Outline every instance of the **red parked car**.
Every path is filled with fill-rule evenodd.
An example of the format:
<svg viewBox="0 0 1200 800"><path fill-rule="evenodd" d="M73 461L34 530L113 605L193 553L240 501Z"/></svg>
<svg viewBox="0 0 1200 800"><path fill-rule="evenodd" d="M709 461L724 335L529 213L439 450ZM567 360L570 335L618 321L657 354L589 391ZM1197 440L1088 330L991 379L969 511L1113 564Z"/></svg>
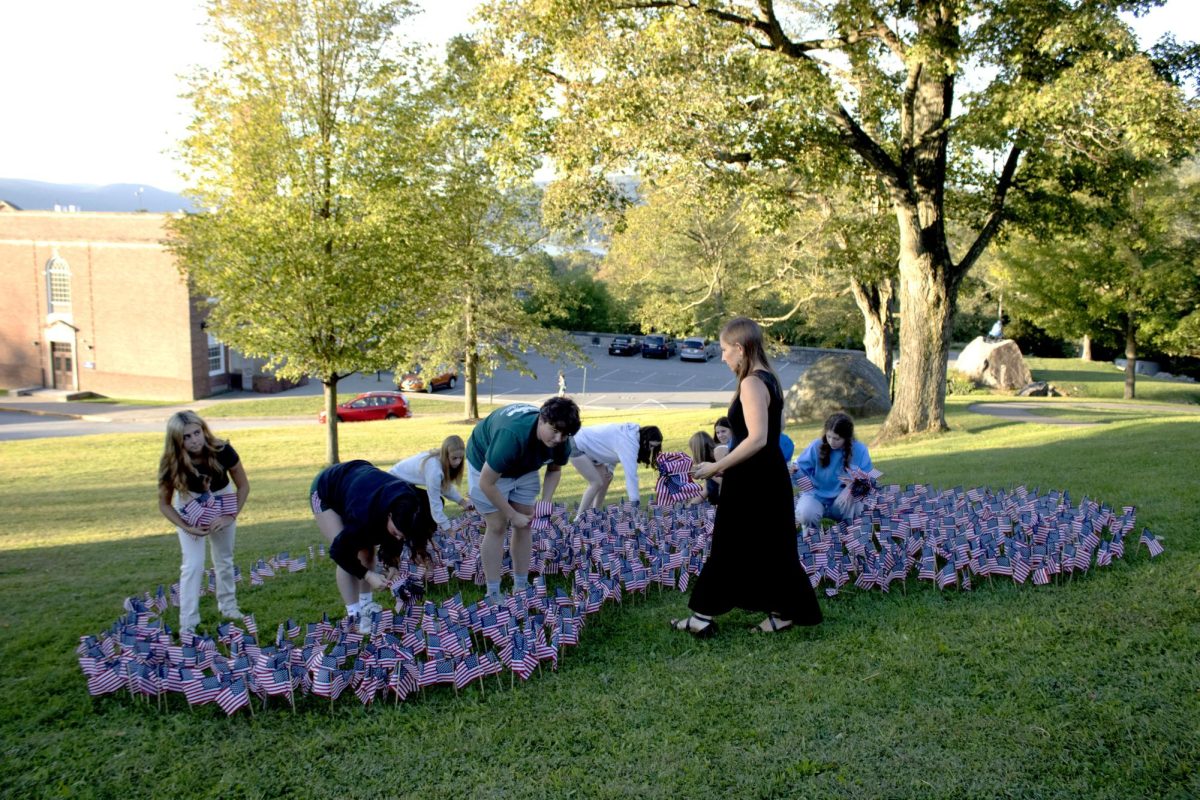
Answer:
<svg viewBox="0 0 1200 800"><path fill-rule="evenodd" d="M412 417L411 411L402 393L390 391L379 391L359 394L356 398L336 406L336 414L338 422L347 422ZM327 419L325 411L319 413L319 423L326 423Z"/></svg>

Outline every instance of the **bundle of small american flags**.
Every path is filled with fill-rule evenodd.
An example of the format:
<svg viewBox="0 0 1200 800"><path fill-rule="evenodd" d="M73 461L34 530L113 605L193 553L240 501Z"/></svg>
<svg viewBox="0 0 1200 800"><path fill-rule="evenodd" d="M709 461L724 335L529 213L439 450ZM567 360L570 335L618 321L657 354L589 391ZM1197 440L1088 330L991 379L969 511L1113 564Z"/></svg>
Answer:
<svg viewBox="0 0 1200 800"><path fill-rule="evenodd" d="M702 496L703 491L699 484L693 481L690 474L693 466L692 458L682 452L664 452L659 454L656 460L656 467L659 473L655 489L655 503L661 505L669 505Z"/></svg>
<svg viewBox="0 0 1200 800"><path fill-rule="evenodd" d="M864 502L869 495L878 489L878 479L883 474L878 470L874 469L866 471L851 465L839 479L844 486L834 501L834 507L840 511L843 517L847 516L857 503Z"/></svg>
<svg viewBox="0 0 1200 800"><path fill-rule="evenodd" d="M194 499L185 504L179 512L182 519L190 526L194 527L207 526L220 516L231 516L236 517L238 512L237 501L237 495L233 493L215 494L206 493L200 497Z"/></svg>
<svg viewBox="0 0 1200 800"><path fill-rule="evenodd" d="M350 619L279 623L273 641L265 644L253 615L218 627L215 638L185 635L177 643L162 620L168 606L177 604L177 587L126 599L126 613L104 633L82 637L77 652L91 695L124 691L164 703L173 694L182 695L190 706L216 702L228 715L250 706L251 698L317 696L332 701L349 689L364 705L389 695L398 702L429 686L448 683L458 690L505 670L525 681L545 663L555 669L569 646L577 644L587 618L609 603L648 592L652 585L685 591L709 554L714 513L712 506L650 506L646 514L626 503L586 512L572 525L563 506L539 509L546 523L534 530L530 569L540 575L526 591L494 605L485 600L465 606L459 594L439 604L423 600L423 585L458 579L483 583L479 552L484 522L475 512L457 518L448 532L435 534L434 562L424 567L404 561L392 584L396 606L373 616L368 636ZM1124 555L1125 540L1134 527L1134 508L1116 509L1085 499L1075 507L1066 492L1000 491L887 486L866 496L866 511L852 523L800 532L797 551L814 587L826 580L829 596L851 581L860 588L886 591L916 568L918 580L970 589L973 580L1003 575L1018 583L1046 584L1058 576L1106 566ZM320 546L305 559L285 553L256 563L250 573L260 579L304 568L325 550ZM1139 540L1156 557L1163 545L1146 529ZM567 575L567 587L547 588L546 575Z"/></svg>

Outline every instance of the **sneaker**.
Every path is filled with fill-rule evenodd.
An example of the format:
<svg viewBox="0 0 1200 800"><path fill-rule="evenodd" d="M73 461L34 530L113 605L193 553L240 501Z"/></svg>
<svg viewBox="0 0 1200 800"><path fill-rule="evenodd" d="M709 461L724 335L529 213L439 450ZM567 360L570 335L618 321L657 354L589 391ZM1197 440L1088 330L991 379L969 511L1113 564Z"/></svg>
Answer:
<svg viewBox="0 0 1200 800"><path fill-rule="evenodd" d="M383 608L378 602L371 601L360 606L360 615L368 619L369 620L372 614L378 613L382 612Z"/></svg>
<svg viewBox="0 0 1200 800"><path fill-rule="evenodd" d="M358 631L360 634L367 635L371 633L372 629L372 621L370 615L360 614L358 617Z"/></svg>
<svg viewBox="0 0 1200 800"><path fill-rule="evenodd" d="M220 610L221 616L226 619L241 620L244 615L242 611L239 608L235 607L227 610Z"/></svg>

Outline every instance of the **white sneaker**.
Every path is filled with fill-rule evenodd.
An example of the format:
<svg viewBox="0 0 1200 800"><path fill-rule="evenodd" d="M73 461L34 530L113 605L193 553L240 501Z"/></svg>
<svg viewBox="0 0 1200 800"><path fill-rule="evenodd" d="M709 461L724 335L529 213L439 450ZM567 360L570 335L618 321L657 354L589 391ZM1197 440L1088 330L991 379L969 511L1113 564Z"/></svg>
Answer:
<svg viewBox="0 0 1200 800"><path fill-rule="evenodd" d="M364 614L360 614L358 618L358 630L360 634L369 635L372 630L372 621L369 615Z"/></svg>
<svg viewBox="0 0 1200 800"><path fill-rule="evenodd" d="M374 601L371 601L360 606L360 615L369 619L372 614L382 612L383 608L380 604Z"/></svg>
<svg viewBox="0 0 1200 800"><path fill-rule="evenodd" d="M220 610L220 613L223 618L237 620L241 620L244 615L236 606L232 609L226 610Z"/></svg>

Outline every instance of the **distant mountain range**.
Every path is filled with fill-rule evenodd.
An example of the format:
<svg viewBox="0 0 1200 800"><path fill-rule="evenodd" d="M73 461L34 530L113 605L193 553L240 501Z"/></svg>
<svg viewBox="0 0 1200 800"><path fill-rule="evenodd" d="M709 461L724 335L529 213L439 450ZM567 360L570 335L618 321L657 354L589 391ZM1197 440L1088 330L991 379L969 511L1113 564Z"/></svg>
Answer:
<svg viewBox="0 0 1200 800"><path fill-rule="evenodd" d="M73 205L80 211L132 212L137 211L159 212L192 211L194 206L182 195L138 184L113 184L101 186L84 184L60 184L18 179L0 178L0 199L23 210L54 210L56 206L63 209Z"/></svg>

